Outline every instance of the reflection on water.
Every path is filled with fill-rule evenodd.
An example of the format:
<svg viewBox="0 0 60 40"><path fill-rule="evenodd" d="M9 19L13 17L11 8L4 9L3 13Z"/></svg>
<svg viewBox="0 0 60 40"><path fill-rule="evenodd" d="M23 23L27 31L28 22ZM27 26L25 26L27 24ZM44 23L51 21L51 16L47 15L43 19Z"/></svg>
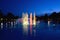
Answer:
<svg viewBox="0 0 60 40"><path fill-rule="evenodd" d="M34 28L33 32L34 30L34 36L36 36L36 30Z"/></svg>
<svg viewBox="0 0 60 40"><path fill-rule="evenodd" d="M32 25L32 12L30 15L30 25Z"/></svg>
<svg viewBox="0 0 60 40"><path fill-rule="evenodd" d="M36 25L33 25L33 36L36 36Z"/></svg>
<svg viewBox="0 0 60 40"><path fill-rule="evenodd" d="M48 21L48 26L50 26L50 21Z"/></svg>
<svg viewBox="0 0 60 40"><path fill-rule="evenodd" d="M33 34L36 33L36 29L39 30L43 29L41 30L50 29L48 30L56 28L57 30L59 28L59 24L53 24L49 21L48 20L48 24L43 22L37 22L37 24L35 25L30 25L26 24L28 25L23 25L22 23L14 22L2 23L0 23L0 27L1 29L6 28L18 28L16 29L21 28L22 29L24 34L28 34L30 31L30 34ZM33 33L33 32L34 32L35 33Z"/></svg>
<svg viewBox="0 0 60 40"><path fill-rule="evenodd" d="M27 36L28 32L28 25L23 25L23 34L26 34Z"/></svg>
<svg viewBox="0 0 60 40"><path fill-rule="evenodd" d="M9 23L2 23L0 24L1 28L0 26L1 30L0 28L0 34L2 31L3 35L2 36L6 35L4 34L9 35L4 37L8 37L9 36L14 38L14 39L19 38L17 39L21 38L22 40L26 39L25 40L29 39L28 40L31 38L34 38L34 40L37 38L38 39L43 39L44 40L46 37L46 39L50 38L48 39L52 38L56 39L53 37L60 37L59 33L60 35L60 24L54 24L50 22L48 23L47 21L47 23L43 22L36 22L36 25L22 25L22 23L17 23L19 22L15 23L17 22L14 23L13 22ZM49 23L49 27L48 26ZM7 29L7 30L6 31L6 29ZM10 35L11 35L12 36L10 36ZM24 35L25 35L25 36L24 37ZM16 37L17 38L15 38L15 37Z"/></svg>
<svg viewBox="0 0 60 40"><path fill-rule="evenodd" d="M32 25L30 25L30 34L32 34Z"/></svg>
<svg viewBox="0 0 60 40"><path fill-rule="evenodd" d="M1 30L3 27L3 23L1 23Z"/></svg>
<svg viewBox="0 0 60 40"><path fill-rule="evenodd" d="M7 29L7 25L8 25L6 22L6 27Z"/></svg>

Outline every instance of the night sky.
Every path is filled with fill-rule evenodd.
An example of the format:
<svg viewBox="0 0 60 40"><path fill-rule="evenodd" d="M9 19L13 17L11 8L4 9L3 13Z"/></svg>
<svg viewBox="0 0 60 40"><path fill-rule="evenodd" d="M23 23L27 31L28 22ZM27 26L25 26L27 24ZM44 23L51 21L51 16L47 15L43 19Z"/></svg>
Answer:
<svg viewBox="0 0 60 40"><path fill-rule="evenodd" d="M36 14L36 15L40 15L46 13L50 13L54 11L59 12L60 10L60 0L0 0L0 9L2 9L3 13L6 14L8 13L6 12L11 12L15 15L17 15L21 16L22 14L22 12L28 12L28 14L31 12L35 13L34 12L35 10Z"/></svg>

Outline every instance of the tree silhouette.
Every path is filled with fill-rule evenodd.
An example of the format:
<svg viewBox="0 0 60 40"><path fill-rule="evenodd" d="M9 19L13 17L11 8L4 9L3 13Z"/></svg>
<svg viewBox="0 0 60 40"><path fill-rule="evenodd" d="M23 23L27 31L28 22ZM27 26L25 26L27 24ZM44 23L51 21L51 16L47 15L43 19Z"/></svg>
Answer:
<svg viewBox="0 0 60 40"><path fill-rule="evenodd" d="M0 23L3 22L3 14L1 8L0 11Z"/></svg>
<svg viewBox="0 0 60 40"><path fill-rule="evenodd" d="M2 10L0 10L0 18L4 17L3 16Z"/></svg>

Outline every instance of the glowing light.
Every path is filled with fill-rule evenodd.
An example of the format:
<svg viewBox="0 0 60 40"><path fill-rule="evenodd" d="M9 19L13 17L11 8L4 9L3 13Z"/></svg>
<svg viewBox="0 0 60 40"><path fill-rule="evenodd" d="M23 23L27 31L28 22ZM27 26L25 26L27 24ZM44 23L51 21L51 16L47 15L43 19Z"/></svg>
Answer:
<svg viewBox="0 0 60 40"><path fill-rule="evenodd" d="M1 23L1 30L3 27L3 23Z"/></svg>
<svg viewBox="0 0 60 40"><path fill-rule="evenodd" d="M50 26L50 21L48 21L48 26Z"/></svg>
<svg viewBox="0 0 60 40"><path fill-rule="evenodd" d="M36 25L36 21L35 12L34 13L33 25Z"/></svg>
<svg viewBox="0 0 60 40"><path fill-rule="evenodd" d="M28 25L29 24L28 21L28 14L26 13L25 15L23 12L23 19L22 17L23 23L23 25Z"/></svg>
<svg viewBox="0 0 60 40"><path fill-rule="evenodd" d="M26 35L28 34L28 25L23 25L23 34Z"/></svg>
<svg viewBox="0 0 60 40"><path fill-rule="evenodd" d="M29 24L28 19L28 14L26 12L26 24L28 25Z"/></svg>
<svg viewBox="0 0 60 40"><path fill-rule="evenodd" d="M28 33L28 14L26 13L25 15L23 12L22 19L23 29L23 33L26 34Z"/></svg>
<svg viewBox="0 0 60 40"><path fill-rule="evenodd" d="M13 26L13 22L11 22L11 26Z"/></svg>
<svg viewBox="0 0 60 40"><path fill-rule="evenodd" d="M32 25L32 12L30 15L30 25Z"/></svg>
<svg viewBox="0 0 60 40"><path fill-rule="evenodd" d="M22 17L22 24L25 25L29 25L29 24L28 18L29 20L28 15L27 12L25 15L23 12ZM34 19L32 21L32 13L30 13L30 25L36 25L36 21L35 12L34 13L34 18L33 16Z"/></svg>

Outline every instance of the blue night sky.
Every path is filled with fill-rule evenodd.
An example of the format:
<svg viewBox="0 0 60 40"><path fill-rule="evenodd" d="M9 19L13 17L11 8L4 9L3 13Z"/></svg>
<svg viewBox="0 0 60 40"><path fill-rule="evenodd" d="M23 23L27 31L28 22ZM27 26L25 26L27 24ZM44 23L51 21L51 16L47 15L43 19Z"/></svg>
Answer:
<svg viewBox="0 0 60 40"><path fill-rule="evenodd" d="M54 11L59 12L60 10L60 0L0 0L0 9L2 9L2 11L6 14L8 13L6 12L11 12L15 15L17 15L21 16L22 14L22 12L29 12L27 13L34 12L35 10L36 14L36 15L40 15L46 13L50 13Z"/></svg>

